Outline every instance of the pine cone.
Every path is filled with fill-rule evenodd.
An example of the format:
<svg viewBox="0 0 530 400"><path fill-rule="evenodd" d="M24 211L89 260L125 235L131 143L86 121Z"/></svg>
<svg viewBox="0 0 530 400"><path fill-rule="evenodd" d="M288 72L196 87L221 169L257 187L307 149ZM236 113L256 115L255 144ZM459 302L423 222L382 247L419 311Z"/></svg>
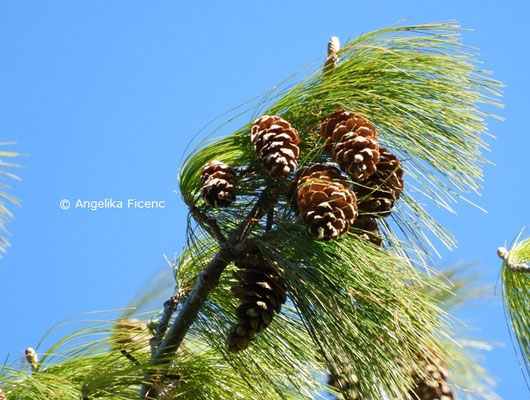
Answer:
<svg viewBox="0 0 530 400"><path fill-rule="evenodd" d="M419 375L415 376L415 383L413 388L409 393L411 399L424 400L454 400L455 397L451 388L447 383L448 377L448 371L440 360L435 363L431 362L420 356L420 362L425 372L426 378Z"/></svg>
<svg viewBox="0 0 530 400"><path fill-rule="evenodd" d="M364 182L356 188L356 192L359 202L359 210L370 213L374 213L377 216L387 216L398 199L403 190L404 183L403 178L403 170L400 162L397 157L385 148L381 148L379 162L377 165L377 171Z"/></svg>
<svg viewBox="0 0 530 400"><path fill-rule="evenodd" d="M6 396L0 388L0 400L7 400L7 397Z"/></svg>
<svg viewBox="0 0 530 400"><path fill-rule="evenodd" d="M349 186L348 182L337 168L320 164L314 164L301 173L302 177L299 180L297 198L297 208L299 217L306 226L308 234L317 238L327 240L335 238L348 231L357 216L356 196Z"/></svg>
<svg viewBox="0 0 530 400"><path fill-rule="evenodd" d="M231 288L235 297L241 301L236 313L239 320L231 329L226 341L230 351L235 352L246 349L256 333L262 332L269 326L275 314L280 312L282 304L286 302L286 288L277 269L270 264L257 249L253 249L244 256L234 262L238 270L234 272L234 277L239 283Z"/></svg>
<svg viewBox="0 0 530 400"><path fill-rule="evenodd" d="M259 157L262 164L272 178L285 178L296 169L299 152L298 144L299 142L299 133L292 127L290 123L277 116L271 116L265 115L255 120L251 129L251 141Z"/></svg>
<svg viewBox="0 0 530 400"><path fill-rule="evenodd" d="M128 318L120 320L116 323L113 334L110 340L111 347L115 350L127 349L130 350L138 350L149 346L150 335L148 331L147 325L143 322L135 318Z"/></svg>
<svg viewBox="0 0 530 400"><path fill-rule="evenodd" d="M324 74L330 73L336 66L339 60L337 53L340 48L340 42L338 37L332 36L328 42L327 57L323 68Z"/></svg>
<svg viewBox="0 0 530 400"><path fill-rule="evenodd" d="M340 42L338 37L337 36L333 36L329 39L328 43L327 52L328 57L337 53L340 49Z"/></svg>
<svg viewBox="0 0 530 400"><path fill-rule="evenodd" d="M354 234L361 238L370 242L378 246L382 246L382 237L377 225L375 218L367 216L357 217L352 227L355 228Z"/></svg>
<svg viewBox="0 0 530 400"><path fill-rule="evenodd" d="M359 116L354 116L337 124L331 137L335 143L332 153L334 159L345 172L355 181L359 182L365 180L376 171L376 165L379 160L379 145L375 129L371 123Z"/></svg>
<svg viewBox="0 0 530 400"><path fill-rule="evenodd" d="M25 350L25 358L27 362L30 366L32 370L35 370L37 366L38 362L38 356L36 352L33 348L29 347Z"/></svg>
<svg viewBox="0 0 530 400"><path fill-rule="evenodd" d="M343 394L347 397L344 397L351 400L356 400L360 399L360 394L358 390L358 380L357 376L353 376L352 379L348 379L341 376L338 376L330 373L328 376L328 385L332 386L339 390Z"/></svg>
<svg viewBox="0 0 530 400"><path fill-rule="evenodd" d="M345 172L355 181L362 181L367 178L376 171L376 167L379 157L379 146L376 131L373 125L368 121L362 117L355 114L353 112L337 109L330 115L320 125L319 133L323 138L328 140L326 144L325 151L331 150L334 159Z"/></svg>
<svg viewBox="0 0 530 400"><path fill-rule="evenodd" d="M235 200L236 182L236 175L234 169L219 161L215 160L206 164L203 168L201 174L201 193L203 198L206 203L213 207L223 207L228 206Z"/></svg>

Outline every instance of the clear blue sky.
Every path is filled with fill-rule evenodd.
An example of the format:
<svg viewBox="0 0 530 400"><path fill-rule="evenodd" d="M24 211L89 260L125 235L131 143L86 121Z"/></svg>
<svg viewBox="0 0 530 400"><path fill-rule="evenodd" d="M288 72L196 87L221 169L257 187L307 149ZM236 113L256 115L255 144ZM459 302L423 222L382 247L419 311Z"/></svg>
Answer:
<svg viewBox="0 0 530 400"><path fill-rule="evenodd" d="M23 160L22 181L13 184L12 192L23 200L23 206L14 210L16 217L10 225L12 247L0 263L0 358L20 356L26 346L34 346L50 325L65 317L87 311L121 307L148 278L165 266L164 254L171 258L184 244L186 210L178 195L176 177L183 148L194 133L213 117L260 93L323 53L328 38L334 34L344 40L409 17L412 24L454 19L474 31L465 34L465 43L481 48L481 59L506 85L504 123L491 121L490 130L499 139L491 140L491 158L498 166L486 166L483 196L472 199L488 210L486 214L465 204L458 207L458 217L436 211L439 219L455 233L460 247L454 252L443 251L439 267L457 261L477 261L486 281L495 282L500 263L495 254L496 248L530 223L528 201L528 118L530 85L528 71L528 3L521 1L387 1L383 2L331 1L208 2L146 1L11 1L0 2L0 138L18 142L16 149L29 155ZM486 306L462 314L476 329L475 334L507 345L486 354L486 366L499 381L498 393L505 399L529 398L510 343L499 297ZM165 210L61 210L58 202L62 199L135 199L167 201Z"/></svg>

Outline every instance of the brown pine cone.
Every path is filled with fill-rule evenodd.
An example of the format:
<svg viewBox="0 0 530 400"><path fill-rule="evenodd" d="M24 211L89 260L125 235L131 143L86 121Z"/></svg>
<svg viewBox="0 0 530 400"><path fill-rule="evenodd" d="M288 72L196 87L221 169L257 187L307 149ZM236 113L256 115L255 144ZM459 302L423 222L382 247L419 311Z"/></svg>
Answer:
<svg viewBox="0 0 530 400"><path fill-rule="evenodd" d="M382 237L377 225L375 218L363 215L357 218L353 224L353 228L355 229L352 233L365 240L367 240L377 246L382 246Z"/></svg>
<svg viewBox="0 0 530 400"><path fill-rule="evenodd" d="M376 165L379 159L379 145L375 129L371 123L359 116L353 116L353 117L338 123L334 130L331 138L336 143L333 148L332 154L334 159L345 172L355 181L360 182L366 179L376 171Z"/></svg>
<svg viewBox="0 0 530 400"><path fill-rule="evenodd" d="M236 175L234 169L219 161L215 160L206 164L203 168L201 174L201 193L203 198L206 203L213 207L223 207L228 206L235 200L236 182Z"/></svg>
<svg viewBox="0 0 530 400"><path fill-rule="evenodd" d="M415 380L414 387L409 392L411 399L424 400L454 400L455 396L451 388L448 384L448 372L442 361L438 360L434 363L431 362L420 356L420 362L424 370L425 377L418 375L415 376Z"/></svg>
<svg viewBox="0 0 530 400"><path fill-rule="evenodd" d="M7 397L6 396L0 388L0 400L7 400Z"/></svg>
<svg viewBox="0 0 530 400"><path fill-rule="evenodd" d="M251 129L251 141L259 157L262 164L272 178L285 178L296 169L298 161L299 153L298 142L299 144L299 135L296 129L293 128L290 123L277 116L271 116L265 115L255 120Z"/></svg>
<svg viewBox="0 0 530 400"><path fill-rule="evenodd" d="M226 341L230 351L235 352L246 349L256 334L266 329L272 321L275 314L280 312L282 304L286 302L286 288L277 269L272 266L257 249L253 249L244 256L234 262L238 269L233 274L238 283L232 289L233 295L241 301L236 313L239 320L231 329Z"/></svg>
<svg viewBox="0 0 530 400"><path fill-rule="evenodd" d="M297 204L298 216L307 227L308 234L318 239L329 240L335 238L348 231L357 216L356 198L347 181L337 168L320 164L314 164L302 172L298 183Z"/></svg>
<svg viewBox="0 0 530 400"><path fill-rule="evenodd" d="M380 159L377 167L377 171L368 178L363 184L356 187L356 192L359 204L359 209L365 212L372 213L376 216L387 216L398 199L403 190L404 183L403 176L403 170L400 162L395 155L385 148L380 148Z"/></svg>
<svg viewBox="0 0 530 400"><path fill-rule="evenodd" d="M357 115L350 111L346 111L341 109L337 109L320 124L319 134L326 140L325 151L331 150L334 161L338 163L342 170L348 174L355 181L360 182L367 178L376 171L376 166L379 156L379 146L376 131L373 125L368 121L362 117Z"/></svg>

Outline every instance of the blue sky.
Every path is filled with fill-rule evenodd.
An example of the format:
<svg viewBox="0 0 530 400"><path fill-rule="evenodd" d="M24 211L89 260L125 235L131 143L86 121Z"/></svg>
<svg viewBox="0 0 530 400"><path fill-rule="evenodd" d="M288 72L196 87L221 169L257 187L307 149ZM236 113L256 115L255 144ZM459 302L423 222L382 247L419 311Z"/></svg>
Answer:
<svg viewBox="0 0 530 400"><path fill-rule="evenodd" d="M436 217L455 233L460 245L454 252L443 251L439 267L460 261L477 261L485 282L495 282L500 264L494 250L529 223L527 165L529 91L527 26L528 4L520 1L371 2L307 1L232 2L110 1L71 2L63 1L5 1L0 3L0 139L17 141L16 150L28 154L19 173L23 181L13 183L11 192L23 200L23 207L14 209L15 220L9 224L12 246L0 263L0 357L19 357L27 346L34 346L49 327L65 317L87 311L123 307L138 288L165 265L164 254L171 258L184 244L186 210L178 195L176 178L184 146L205 123L230 108L266 90L323 53L329 36L336 35L343 39L387 26L409 16L412 24L454 19L473 31L464 34L465 43L480 48L485 67L506 84L504 122L490 121L492 160L497 166L486 166L483 195L472 199L488 210L486 214L464 203L457 207L458 216L435 210ZM506 345L486 354L485 366L499 380L498 393L507 400L529 397L508 336L500 299L492 292L489 304L460 314L475 328L474 334ZM94 200L109 198L166 201L165 209L61 210L58 203L64 198Z"/></svg>

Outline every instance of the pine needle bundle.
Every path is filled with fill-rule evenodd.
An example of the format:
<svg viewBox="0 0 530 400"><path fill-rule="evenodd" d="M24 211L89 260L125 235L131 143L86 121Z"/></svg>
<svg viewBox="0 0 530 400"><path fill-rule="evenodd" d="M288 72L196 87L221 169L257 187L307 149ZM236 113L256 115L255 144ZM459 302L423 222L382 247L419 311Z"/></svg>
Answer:
<svg viewBox="0 0 530 400"><path fill-rule="evenodd" d="M520 241L518 237L511 249L507 252L504 248L499 249L499 255L503 258L502 269L502 291L505 313L518 345L518 354L524 368L523 371L526 381L530 372L530 308L529 304L530 294L530 238L525 238Z"/></svg>
<svg viewBox="0 0 530 400"><path fill-rule="evenodd" d="M8 161L9 159L13 159L21 156L21 154L19 153L7 150L3 150L4 146L12 145L14 143L8 142L0 142L0 175L2 180L0 183L0 229L2 232L6 232L6 224L14 217L8 207L8 203L15 205L19 205L20 203L18 199L7 192L6 190L10 187L2 181L7 178L18 180L21 179L15 174L9 171L13 168L20 168L20 164ZM5 253L9 246L9 242L4 235L0 235L0 253Z"/></svg>

